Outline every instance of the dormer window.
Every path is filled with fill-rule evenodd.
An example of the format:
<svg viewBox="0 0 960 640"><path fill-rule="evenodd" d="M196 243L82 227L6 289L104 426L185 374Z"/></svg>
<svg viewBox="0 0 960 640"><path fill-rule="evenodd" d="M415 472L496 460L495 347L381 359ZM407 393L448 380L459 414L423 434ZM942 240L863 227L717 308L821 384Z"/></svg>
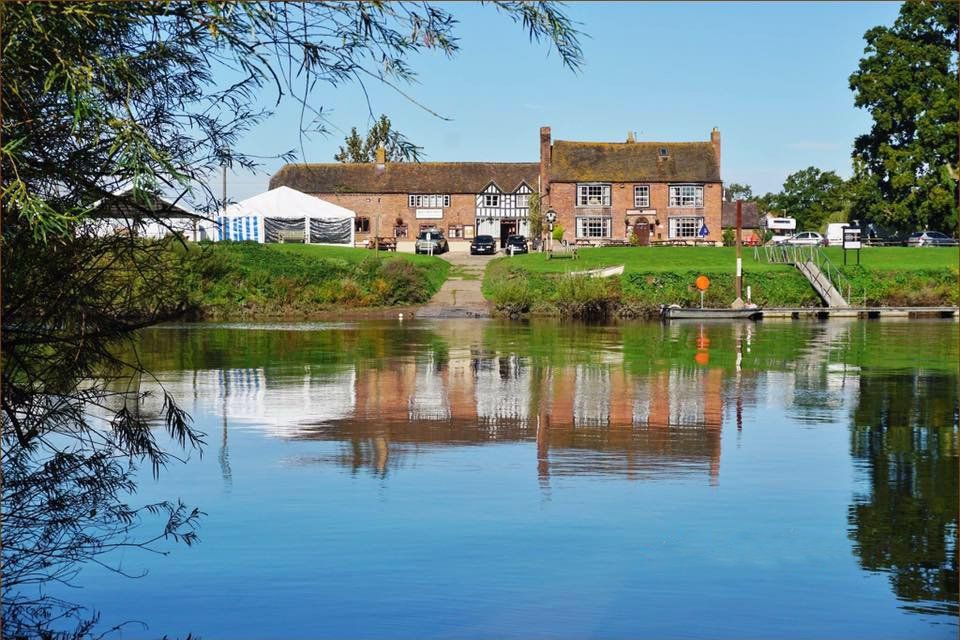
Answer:
<svg viewBox="0 0 960 640"><path fill-rule="evenodd" d="M611 186L608 184L579 184L577 188L577 207L610 207L610 202Z"/></svg>
<svg viewBox="0 0 960 640"><path fill-rule="evenodd" d="M488 194L484 194L484 207L490 207L492 208L499 207L500 199L500 195L487 193Z"/></svg>
<svg viewBox="0 0 960 640"><path fill-rule="evenodd" d="M669 155L668 149L665 147L660 147L659 150L659 156L662 160L663 159L667 158Z"/></svg>

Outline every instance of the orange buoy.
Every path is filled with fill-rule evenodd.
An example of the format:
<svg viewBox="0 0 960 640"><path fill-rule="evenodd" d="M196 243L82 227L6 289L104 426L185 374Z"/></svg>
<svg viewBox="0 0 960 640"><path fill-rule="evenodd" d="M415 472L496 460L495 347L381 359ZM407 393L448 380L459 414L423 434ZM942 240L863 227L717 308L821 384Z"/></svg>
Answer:
<svg viewBox="0 0 960 640"><path fill-rule="evenodd" d="M696 278L695 283L696 288L701 291L704 291L710 287L710 281L708 277L704 275L701 275Z"/></svg>

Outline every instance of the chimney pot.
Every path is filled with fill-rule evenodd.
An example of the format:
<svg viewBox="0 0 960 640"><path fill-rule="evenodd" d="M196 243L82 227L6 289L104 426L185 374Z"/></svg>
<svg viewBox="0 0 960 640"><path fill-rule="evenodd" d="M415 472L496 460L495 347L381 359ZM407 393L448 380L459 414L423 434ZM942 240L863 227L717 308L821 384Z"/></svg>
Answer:
<svg viewBox="0 0 960 640"><path fill-rule="evenodd" d="M384 168L386 163L385 156L385 148L381 143L376 150L376 164L378 168Z"/></svg>
<svg viewBox="0 0 960 640"><path fill-rule="evenodd" d="M636 141L635 138L635 133L632 131L628 131L626 141L628 143L633 143Z"/></svg>

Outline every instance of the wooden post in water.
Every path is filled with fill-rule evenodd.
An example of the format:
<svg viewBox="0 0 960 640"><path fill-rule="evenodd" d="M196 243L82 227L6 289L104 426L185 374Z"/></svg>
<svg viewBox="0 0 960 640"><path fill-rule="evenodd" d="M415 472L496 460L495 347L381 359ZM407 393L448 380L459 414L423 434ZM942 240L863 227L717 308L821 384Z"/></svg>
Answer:
<svg viewBox="0 0 960 640"><path fill-rule="evenodd" d="M736 203L736 269L735 288L736 298L731 306L737 309L745 307L742 297L742 199L738 199Z"/></svg>

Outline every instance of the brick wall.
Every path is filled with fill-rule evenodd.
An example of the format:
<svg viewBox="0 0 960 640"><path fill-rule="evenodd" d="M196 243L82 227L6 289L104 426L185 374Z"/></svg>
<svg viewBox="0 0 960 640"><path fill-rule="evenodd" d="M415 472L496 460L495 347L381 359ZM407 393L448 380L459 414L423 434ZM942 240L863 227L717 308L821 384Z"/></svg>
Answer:
<svg viewBox="0 0 960 640"><path fill-rule="evenodd" d="M393 236L398 217L408 228L407 239L414 239L422 224L430 224L442 229L449 239L448 229L449 225L475 225L476 199L475 194L451 194L450 206L443 208L443 215L441 219L416 219L416 210L408 207L408 194L313 193L313 195L324 200L355 211L358 218L365 217L369 219L369 232L356 232L356 242L361 243L376 234L378 215L380 220L380 236ZM454 242L459 240L451 237Z"/></svg>
<svg viewBox="0 0 960 640"><path fill-rule="evenodd" d="M650 188L650 205L644 209L657 211L653 221L660 220L651 236L652 240L669 238L668 218L674 216L703 216L709 232L707 239L717 242L721 241L722 188L720 184L704 184L704 208L669 208L669 183L611 183L611 207L576 207L576 183L551 183L550 188L550 205L557 213L558 223L565 228L564 238L569 241L576 239L576 217L610 215L612 219L611 238L616 239L626 239L627 219L632 225L638 217L627 211L637 211L634 205L634 186L647 184Z"/></svg>

